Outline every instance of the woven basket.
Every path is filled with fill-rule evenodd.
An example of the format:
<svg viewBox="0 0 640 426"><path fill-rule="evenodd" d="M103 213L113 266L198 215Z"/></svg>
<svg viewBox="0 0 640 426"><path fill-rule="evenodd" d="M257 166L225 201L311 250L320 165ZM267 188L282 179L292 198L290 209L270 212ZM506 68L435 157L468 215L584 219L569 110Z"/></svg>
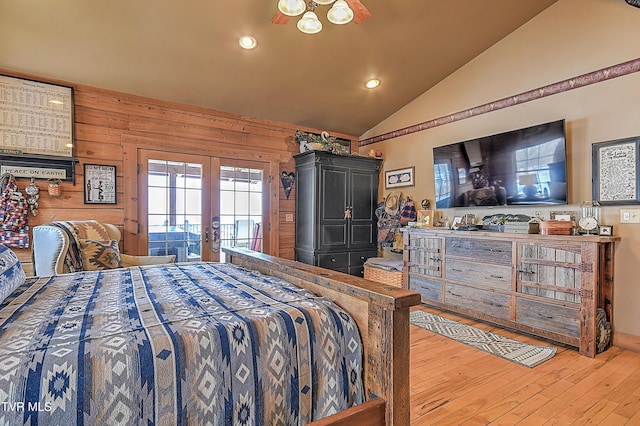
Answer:
<svg viewBox="0 0 640 426"><path fill-rule="evenodd" d="M364 278L370 280L398 287L402 287L402 271L389 271L368 265L364 265Z"/></svg>
<svg viewBox="0 0 640 426"><path fill-rule="evenodd" d="M48 179L48 192L49 196L54 197L59 197L61 194L61 180L57 179L53 180L51 183L52 179Z"/></svg>

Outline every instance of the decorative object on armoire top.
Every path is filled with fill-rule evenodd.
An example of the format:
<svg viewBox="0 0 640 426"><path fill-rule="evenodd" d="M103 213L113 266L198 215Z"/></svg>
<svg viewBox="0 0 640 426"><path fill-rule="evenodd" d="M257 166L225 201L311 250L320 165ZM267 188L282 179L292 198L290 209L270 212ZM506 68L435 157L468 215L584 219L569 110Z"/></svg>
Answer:
<svg viewBox="0 0 640 426"><path fill-rule="evenodd" d="M338 138L334 136L330 136L328 132L324 131L320 134L316 134L308 132L303 132L298 129L295 133L296 142L300 144L300 152L303 153L312 150L325 151L340 155L351 155L350 148L351 142L348 140Z"/></svg>
<svg viewBox="0 0 640 426"><path fill-rule="evenodd" d="M38 210L39 204L38 205L39 193L40 189L35 183L35 178L31 177L30 184L25 187L25 191L28 195L27 200L29 206L30 212L34 217L38 214Z"/></svg>
<svg viewBox="0 0 640 426"><path fill-rule="evenodd" d="M305 2L305 0L278 0L278 10L272 19L272 23L277 24L286 24L290 17L297 16L303 14L302 18L297 22L297 28L302 32L306 34L315 34L321 31L323 27L315 12L319 5L327 5L334 4L327 13L327 19L332 23L338 25L343 25L353 21L360 24L372 16L369 10L358 0L318 0Z"/></svg>
<svg viewBox="0 0 640 426"><path fill-rule="evenodd" d="M290 172L282 171L281 174L281 180L285 194L288 200L292 189L295 182L295 172Z"/></svg>

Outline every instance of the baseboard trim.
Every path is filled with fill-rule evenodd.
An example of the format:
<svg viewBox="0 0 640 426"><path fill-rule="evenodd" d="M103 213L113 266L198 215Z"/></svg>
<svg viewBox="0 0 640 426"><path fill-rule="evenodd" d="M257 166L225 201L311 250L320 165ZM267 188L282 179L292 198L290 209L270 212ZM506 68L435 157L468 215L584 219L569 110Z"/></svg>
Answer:
<svg viewBox="0 0 640 426"><path fill-rule="evenodd" d="M620 348L638 353L640 353L640 336L633 335L619 332L613 332L613 345Z"/></svg>

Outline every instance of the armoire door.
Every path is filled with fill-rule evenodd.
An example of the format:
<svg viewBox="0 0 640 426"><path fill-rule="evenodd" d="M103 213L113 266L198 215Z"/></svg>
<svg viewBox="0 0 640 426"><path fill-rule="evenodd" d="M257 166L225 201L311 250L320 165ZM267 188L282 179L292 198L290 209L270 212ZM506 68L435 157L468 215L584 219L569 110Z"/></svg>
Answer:
<svg viewBox="0 0 640 426"><path fill-rule="evenodd" d="M323 165L321 168L320 182L319 211L319 220L320 236L319 245L321 250L346 250L349 242L348 229L348 222L344 215L349 206L349 170L345 168L341 167Z"/></svg>

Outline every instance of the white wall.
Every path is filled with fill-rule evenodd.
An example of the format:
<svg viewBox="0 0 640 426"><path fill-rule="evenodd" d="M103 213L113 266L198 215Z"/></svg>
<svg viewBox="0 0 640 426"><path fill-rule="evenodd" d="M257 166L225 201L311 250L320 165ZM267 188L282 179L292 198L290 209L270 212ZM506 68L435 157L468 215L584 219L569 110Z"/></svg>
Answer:
<svg viewBox="0 0 640 426"><path fill-rule="evenodd" d="M413 125L631 60L640 58L640 9L629 6L622 0L561 0L396 113L363 135L364 139ZM578 210L581 202L592 198L591 147L593 143L640 135L640 72L632 74L404 136L362 147L360 152L365 153L372 148L383 152L385 170L416 166L416 186L403 191L415 199L434 199L432 156L433 147L559 119L566 119L568 142L568 172L570 205L560 210ZM604 223L614 225L614 234L623 237L616 247L615 270L614 325L617 337L640 346L640 225L619 224L619 206L608 206L603 209ZM499 211L533 215L539 209L547 218L550 209L519 207ZM449 217L459 215L463 209L451 209L440 212ZM492 210L473 210L478 215L499 213ZM385 194L382 186L379 197Z"/></svg>

